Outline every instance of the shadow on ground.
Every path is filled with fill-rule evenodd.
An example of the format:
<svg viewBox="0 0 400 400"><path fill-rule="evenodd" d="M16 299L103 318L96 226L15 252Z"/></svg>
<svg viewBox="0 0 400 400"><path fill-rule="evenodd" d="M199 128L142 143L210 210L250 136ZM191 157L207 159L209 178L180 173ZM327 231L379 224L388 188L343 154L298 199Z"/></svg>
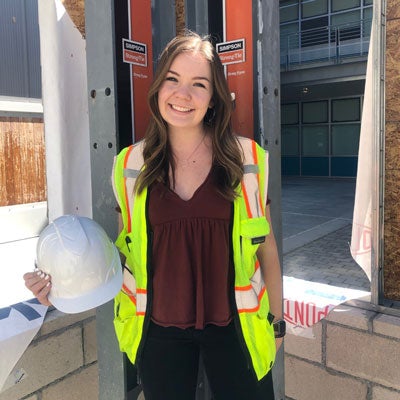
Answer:
<svg viewBox="0 0 400 400"><path fill-rule="evenodd" d="M335 286L370 291L370 284L366 275L353 259L350 253L350 247L355 188L355 179L282 178L282 220L283 242L283 271L284 275L315 282L329 284Z"/></svg>

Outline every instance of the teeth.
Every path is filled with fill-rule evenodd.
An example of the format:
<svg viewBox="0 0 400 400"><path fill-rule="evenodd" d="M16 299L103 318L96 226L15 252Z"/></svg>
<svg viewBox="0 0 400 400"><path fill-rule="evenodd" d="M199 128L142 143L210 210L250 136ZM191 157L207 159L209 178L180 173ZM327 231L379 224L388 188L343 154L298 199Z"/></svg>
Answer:
<svg viewBox="0 0 400 400"><path fill-rule="evenodd" d="M187 112L191 110L190 108L182 107L175 105L171 105L171 107L175 110L182 112Z"/></svg>

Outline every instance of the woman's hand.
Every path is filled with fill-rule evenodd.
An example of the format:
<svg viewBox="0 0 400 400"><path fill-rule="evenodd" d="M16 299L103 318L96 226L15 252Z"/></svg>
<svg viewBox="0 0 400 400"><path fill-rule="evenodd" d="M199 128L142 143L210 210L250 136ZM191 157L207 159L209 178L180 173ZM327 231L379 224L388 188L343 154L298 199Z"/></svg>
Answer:
<svg viewBox="0 0 400 400"><path fill-rule="evenodd" d="M48 295L51 289L51 276L39 270L33 271L35 272L25 273L23 277L25 281L25 285L33 294L39 301L42 304L46 306L50 306L52 305L48 299Z"/></svg>

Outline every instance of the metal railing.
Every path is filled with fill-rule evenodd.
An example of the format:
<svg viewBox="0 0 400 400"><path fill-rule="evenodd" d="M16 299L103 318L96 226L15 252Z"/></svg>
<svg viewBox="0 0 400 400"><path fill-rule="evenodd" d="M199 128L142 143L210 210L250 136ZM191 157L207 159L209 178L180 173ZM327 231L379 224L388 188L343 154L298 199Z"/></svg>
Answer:
<svg viewBox="0 0 400 400"><path fill-rule="evenodd" d="M286 71L297 68L305 64L326 62L329 63L341 63L350 58L366 57L368 53L371 27L371 19L366 19L351 23L327 26L291 33L281 36L281 57L280 62L282 70Z"/></svg>

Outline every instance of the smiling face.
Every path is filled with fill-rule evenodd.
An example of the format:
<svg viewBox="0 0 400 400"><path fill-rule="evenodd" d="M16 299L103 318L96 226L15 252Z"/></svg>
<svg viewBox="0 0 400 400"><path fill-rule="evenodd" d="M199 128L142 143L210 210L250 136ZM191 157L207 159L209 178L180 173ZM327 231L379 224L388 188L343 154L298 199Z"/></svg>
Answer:
<svg viewBox="0 0 400 400"><path fill-rule="evenodd" d="M185 129L186 134L188 129L195 131L203 130L203 119L209 107L213 107L211 101L213 93L213 87L211 73L211 69L208 61L200 53L194 52L184 52L177 55L173 61L158 92L158 105L161 116L167 123L169 132Z"/></svg>

